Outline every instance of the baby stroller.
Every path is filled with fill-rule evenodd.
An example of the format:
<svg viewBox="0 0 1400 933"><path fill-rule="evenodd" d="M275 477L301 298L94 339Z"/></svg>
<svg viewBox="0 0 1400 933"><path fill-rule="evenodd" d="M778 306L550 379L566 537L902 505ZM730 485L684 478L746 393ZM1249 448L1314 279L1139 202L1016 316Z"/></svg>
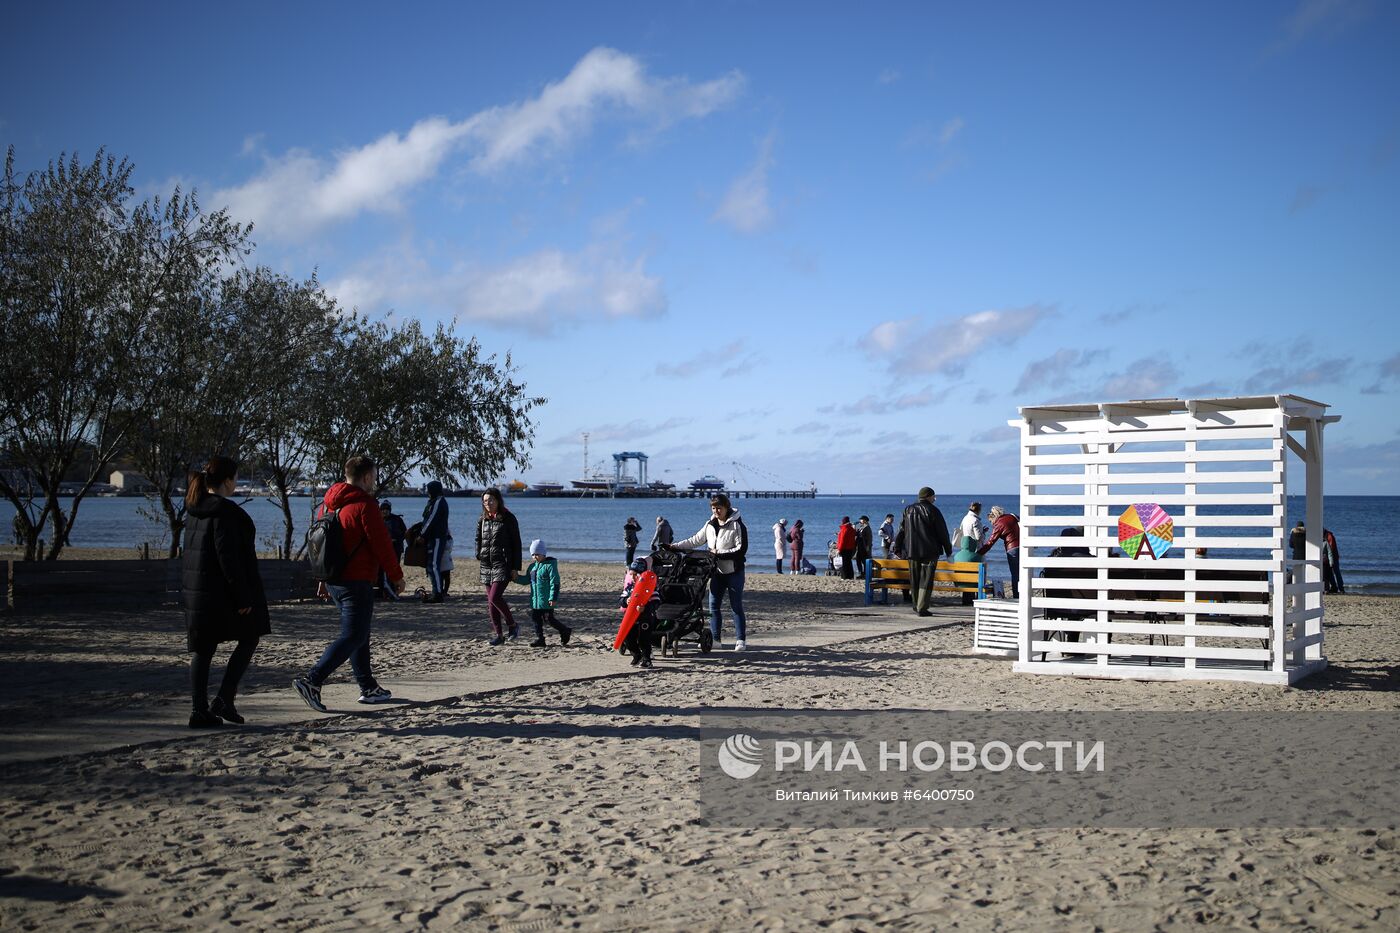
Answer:
<svg viewBox="0 0 1400 933"><path fill-rule="evenodd" d="M713 646L713 637L708 627L706 604L710 581L715 569L715 558L708 552L662 550L652 554L652 569L658 578L655 594L634 627L647 646L660 644L664 655L678 656L679 642L693 638L697 642L701 653L709 653Z"/></svg>
<svg viewBox="0 0 1400 933"><path fill-rule="evenodd" d="M839 574L840 570L840 566L839 562L842 558L836 544L835 538L828 541L827 554L827 563L825 571L825 576L835 576Z"/></svg>

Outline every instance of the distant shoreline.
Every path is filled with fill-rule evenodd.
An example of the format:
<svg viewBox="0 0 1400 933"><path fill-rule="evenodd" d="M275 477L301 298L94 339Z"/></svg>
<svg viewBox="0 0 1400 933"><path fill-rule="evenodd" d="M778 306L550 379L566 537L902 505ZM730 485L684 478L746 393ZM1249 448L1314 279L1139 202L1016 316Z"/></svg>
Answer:
<svg viewBox="0 0 1400 933"><path fill-rule="evenodd" d="M60 555L59 560L143 560L140 547L134 545L126 548L100 547L66 547ZM1400 597L1400 584L1361 584L1349 586L1344 596L1387 597ZM560 558L563 563L595 570L615 567L620 578L622 571L621 561L614 562L605 560ZM748 570L763 576L777 577L772 568L772 560L750 557ZM23 548L3 545L0 549L0 561L18 561L23 559ZM463 577L475 581L475 560L459 556L458 565L471 565L470 577ZM152 549L150 560L167 560L163 550ZM824 576L818 563L818 575L805 578L836 580L841 578ZM268 560L277 559L276 552L260 552L259 557ZM408 568L412 574L422 574L419 568ZM781 576L796 576L800 579L803 575L785 573ZM850 585L859 586L859 580Z"/></svg>

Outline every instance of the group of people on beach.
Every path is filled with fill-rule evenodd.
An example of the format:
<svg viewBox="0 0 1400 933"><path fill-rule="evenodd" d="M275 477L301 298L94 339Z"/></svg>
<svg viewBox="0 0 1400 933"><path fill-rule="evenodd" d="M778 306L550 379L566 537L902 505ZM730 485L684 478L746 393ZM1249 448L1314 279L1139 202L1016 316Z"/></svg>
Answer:
<svg viewBox="0 0 1400 933"><path fill-rule="evenodd" d="M237 690L262 637L271 632L268 604L258 568L253 520L232 498L240 463L218 455L188 478L182 583L191 666L192 728L206 728L245 722L236 707ZM374 677L370 646L376 595L399 598L406 590L403 561L409 548L418 548L431 584L425 602L442 602L450 582L450 533L447 529L448 509L440 482L428 483L429 500L422 522L409 530L389 503L375 500L379 469L369 456L354 456L344 464L343 480L332 485L322 499L321 521L332 521L345 560L332 579L323 580L319 591L339 609L340 630L314 665L291 684L310 709L325 712L320 687L348 660L365 705L389 702L393 694ZM529 566L524 566L519 523L495 488L484 491L474 541L492 632L491 647L518 639L519 630L504 593L511 582L528 586L536 637L531 647L545 647L545 625L557 631L561 645L567 645L573 631L554 616L560 589L559 568L542 539L529 545ZM748 529L726 495L711 497L712 519L691 537L675 543L668 522L658 517L654 548L677 550L705 547L717 557L711 582L711 625L715 643L720 643L722 602L727 598L734 621L736 651L747 647L742 599ZM210 667L219 643L236 642L215 698L208 697ZM633 557L636 541L629 542L629 571L645 561Z"/></svg>
<svg viewBox="0 0 1400 933"><path fill-rule="evenodd" d="M244 722L235 705L238 686L262 637L270 632L270 616L257 562L254 524L245 511L230 499L237 484L238 461L217 455L188 479L182 585L187 624L187 647L191 654L192 728ZM340 632L309 671L293 680L294 689L312 710L325 711L320 686L348 660L360 689L359 703L373 704L391 701L392 695L373 675L370 644L377 585L397 598L406 590L402 558L407 530L398 530L390 504L377 502L378 469L371 457L355 456L344 464L344 480L331 485L322 499L322 516L331 515L346 559L334 578L322 581L323 592L340 610ZM543 625L551 625L566 645L572 631L553 616L560 583L556 564L541 540L531 543L531 566L523 568L519 525L495 488L482 495L482 512L476 527L476 553L485 590L494 646L518 637L518 628L503 594L510 581L529 585L537 646L544 646ZM448 585L441 560L449 535L441 484L429 483L429 502L416 541L424 549L432 593L425 593L426 602L441 602ZM212 657L220 642L236 642L216 696L209 700L208 683Z"/></svg>
<svg viewBox="0 0 1400 933"><path fill-rule="evenodd" d="M993 506L986 516L993 522L989 527L981 517L982 503L974 500L950 536L945 519L936 505L936 492L925 485L918 492L916 501L903 510L898 529L888 549L893 557L909 561L910 583L908 597L916 614L928 617L937 563L945 557L955 563L979 563L998 541L1003 543L1010 572L1012 597L1017 598L1020 546L1018 517L1000 506ZM965 588L961 594L964 605L973 602L978 594Z"/></svg>

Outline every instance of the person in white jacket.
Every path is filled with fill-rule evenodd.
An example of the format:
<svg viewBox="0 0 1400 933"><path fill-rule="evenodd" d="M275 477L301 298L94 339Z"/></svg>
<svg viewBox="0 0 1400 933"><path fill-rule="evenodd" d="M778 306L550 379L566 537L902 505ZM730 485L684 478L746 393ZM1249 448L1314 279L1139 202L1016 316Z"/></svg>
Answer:
<svg viewBox="0 0 1400 933"><path fill-rule="evenodd" d="M968 513L962 519L958 528L953 537L952 543L955 549L960 552L977 552L981 545L986 532L986 527L982 522L980 515L982 504L975 501L970 504ZM955 556L955 560L961 559Z"/></svg>
<svg viewBox="0 0 1400 933"><path fill-rule="evenodd" d="M772 526L774 534L774 544L776 563L776 572L781 575L786 554L786 527L787 523L785 518L781 518Z"/></svg>
<svg viewBox="0 0 1400 933"><path fill-rule="evenodd" d="M716 569L710 580L711 633L716 647L721 647L721 604L726 592L734 619L735 635L734 650L744 650L746 646L746 622L742 606L742 597L744 582L744 565L748 544L747 529L737 510L732 509L729 498L721 492L710 498L712 517L697 533L686 539L667 546L670 550L689 550L707 548L716 558Z"/></svg>

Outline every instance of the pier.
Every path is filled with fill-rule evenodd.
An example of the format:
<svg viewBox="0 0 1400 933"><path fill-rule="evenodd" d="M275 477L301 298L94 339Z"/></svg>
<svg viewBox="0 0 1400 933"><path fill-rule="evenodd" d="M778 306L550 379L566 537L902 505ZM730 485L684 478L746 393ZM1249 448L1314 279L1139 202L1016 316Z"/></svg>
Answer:
<svg viewBox="0 0 1400 933"><path fill-rule="evenodd" d="M723 493L731 499L815 499L817 494L816 489L796 490L675 489L663 490L634 487L610 489L565 489L547 492L529 491L514 494L519 496L549 498L577 498L586 497L609 498L669 499L707 499L715 493Z"/></svg>

